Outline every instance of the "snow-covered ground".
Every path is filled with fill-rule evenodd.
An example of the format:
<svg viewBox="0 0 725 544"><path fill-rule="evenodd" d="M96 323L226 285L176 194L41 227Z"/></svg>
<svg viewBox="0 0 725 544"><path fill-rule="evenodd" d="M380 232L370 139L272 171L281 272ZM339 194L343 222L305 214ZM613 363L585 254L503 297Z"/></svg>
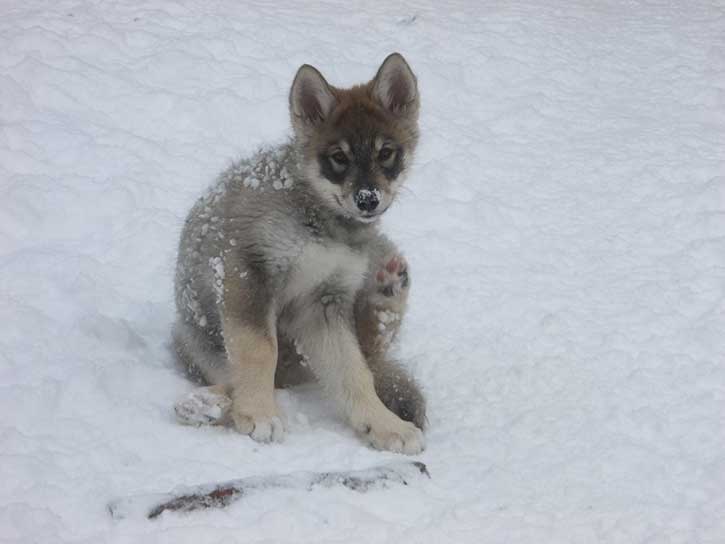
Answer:
<svg viewBox="0 0 725 544"><path fill-rule="evenodd" d="M119 1L0 2L0 542L182 542L723 543L725 539L725 8L721 2L385 2L375 6L357 2ZM291 427L284 445L262 446L228 429L182 427L173 420L172 403L192 386L173 369L168 343L172 311L172 272L180 226L187 209L218 172L262 143L282 141L288 132L287 90L297 66L312 62L336 85L369 79L383 58L394 49L403 52L418 75L422 99L422 143L408 189L385 220L385 227L405 250L413 271L412 302L399 353L426 388L430 408L427 450L417 458L429 465L432 480L362 495L345 489L271 490L223 510L147 520L112 521L105 507L110 499L202 482L292 471L360 469L399 458L364 447L311 386L279 393Z"/></svg>

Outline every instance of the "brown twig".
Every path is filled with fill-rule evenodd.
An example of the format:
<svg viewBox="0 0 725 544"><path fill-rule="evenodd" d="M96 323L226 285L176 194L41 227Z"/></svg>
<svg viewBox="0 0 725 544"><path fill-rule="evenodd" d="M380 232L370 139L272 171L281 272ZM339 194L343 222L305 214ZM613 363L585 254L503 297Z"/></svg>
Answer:
<svg viewBox="0 0 725 544"><path fill-rule="evenodd" d="M108 505L109 512L116 519L126 518L141 513L149 519L154 519L166 512L186 512L211 508L222 508L253 492L268 489L299 489L308 491L320 486L325 488L340 486L359 492L365 492L373 488L387 488L390 484L406 485L414 478L422 476L430 477L426 465L420 462L403 461L364 470L316 473L306 472L264 477L252 477L220 483L195 486L175 493L137 496L114 501Z"/></svg>

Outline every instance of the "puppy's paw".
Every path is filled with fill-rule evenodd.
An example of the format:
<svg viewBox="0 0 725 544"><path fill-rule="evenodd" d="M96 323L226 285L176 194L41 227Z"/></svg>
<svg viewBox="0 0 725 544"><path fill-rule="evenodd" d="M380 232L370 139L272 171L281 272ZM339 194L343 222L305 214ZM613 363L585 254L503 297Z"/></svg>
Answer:
<svg viewBox="0 0 725 544"><path fill-rule="evenodd" d="M254 440L261 443L282 442L285 434L285 426L282 418L278 415L273 413L269 415L254 414L240 410L235 409L232 413L232 417L235 427L240 433L248 435Z"/></svg>
<svg viewBox="0 0 725 544"><path fill-rule="evenodd" d="M385 259L383 267L378 270L375 275L377 290L383 296L388 298L404 296L407 292L410 282L407 260L400 254L395 254Z"/></svg>
<svg viewBox="0 0 725 544"><path fill-rule="evenodd" d="M177 420L182 424L199 426L202 425L217 425L224 424L228 418L232 403L231 399L225 394L214 387L201 387L191 392L177 402L174 407Z"/></svg>
<svg viewBox="0 0 725 544"><path fill-rule="evenodd" d="M380 383L382 380L376 380L376 390L381 400L387 408L403 420L411 422L421 430L425 428L427 422L426 411L426 403L425 398L415 382L411 378L394 376L388 382Z"/></svg>
<svg viewBox="0 0 725 544"><path fill-rule="evenodd" d="M370 445L375 448L380 450L384 450L411 455L420 454L425 448L425 440L422 431L412 423L395 418L397 420L391 425L390 423L383 425L368 425L364 430L364 436Z"/></svg>

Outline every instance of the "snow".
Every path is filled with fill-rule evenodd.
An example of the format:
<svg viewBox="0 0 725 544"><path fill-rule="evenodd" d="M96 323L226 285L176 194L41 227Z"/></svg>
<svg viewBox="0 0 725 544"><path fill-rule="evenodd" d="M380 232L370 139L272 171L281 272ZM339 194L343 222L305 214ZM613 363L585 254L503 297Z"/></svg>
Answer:
<svg viewBox="0 0 725 544"><path fill-rule="evenodd" d="M286 145L277 147L263 147L255 152L252 157L243 159L234 165L226 172L220 176L219 185L226 188L227 183L240 182L247 188L265 191L271 186L273 190L290 189L294 182L285 165L290 159L291 148Z"/></svg>
<svg viewBox="0 0 725 544"><path fill-rule="evenodd" d="M725 542L725 100L725 9L720 2L475 2L361 4L170 1L94 3L86 0L4 3L0 8L0 494L0 542L572 542ZM274 490L215 512L163 516L154 522L110 519L107 502L130 495L164 493L177 486L300 471L358 470L401 459L364 447L312 385L278 392L290 430L283 445L262 446L225 428L180 426L172 408L193 386L174 370L168 343L173 311L173 265L184 214L220 172L262 146L283 142L288 135L287 91L298 65L315 64L332 84L348 85L372 76L388 52L402 51L418 77L422 97L420 150L406 189L384 219L384 227L402 247L411 265L412 291L399 352L428 392L430 426L423 455L432 480L360 494L343 489Z"/></svg>
<svg viewBox="0 0 725 544"><path fill-rule="evenodd" d="M224 289L224 285L225 271L222 257L212 257L209 261L209 265L211 268L214 275L214 282L213 286L216 297L217 304L223 303Z"/></svg>
<svg viewBox="0 0 725 544"><path fill-rule="evenodd" d="M385 489L394 485L409 485L417 479L430 477L424 464L412 461L400 461L366 470L334 472L299 472L272 477L268 476L255 477L177 489L173 494L138 495L110 502L108 508L111 515L118 520L131 517L154 519L165 511L178 511L185 512L197 510L221 503L225 505L238 500L254 500L253 494L279 488L295 489L300 492L311 491L321 487L345 487L355 491L364 492L374 489Z"/></svg>

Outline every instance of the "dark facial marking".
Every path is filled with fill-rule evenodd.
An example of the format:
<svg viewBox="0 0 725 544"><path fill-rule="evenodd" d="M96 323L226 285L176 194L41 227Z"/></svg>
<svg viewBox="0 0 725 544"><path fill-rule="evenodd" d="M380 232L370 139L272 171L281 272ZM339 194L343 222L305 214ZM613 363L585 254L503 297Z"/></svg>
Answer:
<svg viewBox="0 0 725 544"><path fill-rule="evenodd" d="M391 161L389 165L381 165L381 171L388 181L392 181L396 179L403 169L403 153L402 149L398 148L392 160L390 158L387 160ZM381 152L385 150L387 148L383 148Z"/></svg>
<svg viewBox="0 0 725 544"><path fill-rule="evenodd" d="M326 126L324 139L327 143L325 147L319 148L318 161L320 175L332 183L340 185L350 180L356 188L377 185L375 179L385 178L388 182L395 180L404 168L404 147L398 143L399 137L393 124L390 114L376 105L363 102L357 102L343 106L332 114L330 121ZM384 143L381 148L376 145L381 139ZM340 147L339 142L346 142L344 149Z"/></svg>
<svg viewBox="0 0 725 544"><path fill-rule="evenodd" d="M321 175L331 182L338 185L344 182L347 172L347 168L340 170L333 167L331 160L333 160L329 154L325 152L318 154L318 163ZM339 153L343 153L340 150Z"/></svg>

